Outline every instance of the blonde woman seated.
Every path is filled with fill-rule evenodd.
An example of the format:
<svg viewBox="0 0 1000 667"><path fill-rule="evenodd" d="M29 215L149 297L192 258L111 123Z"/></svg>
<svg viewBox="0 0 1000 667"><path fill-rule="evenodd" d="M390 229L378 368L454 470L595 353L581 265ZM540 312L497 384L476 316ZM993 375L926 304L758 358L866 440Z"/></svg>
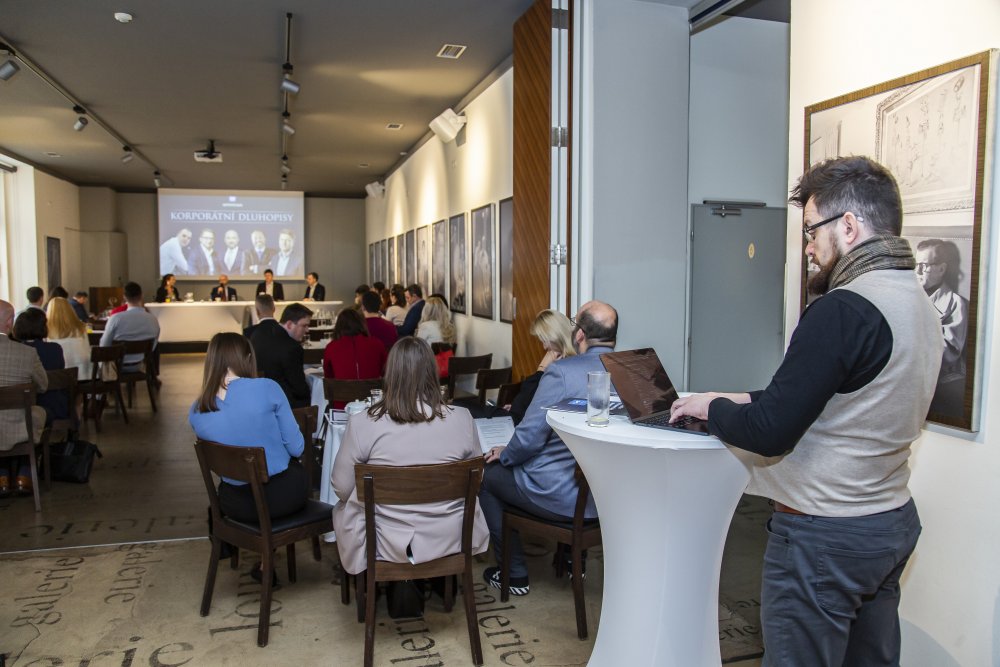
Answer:
<svg viewBox="0 0 1000 667"><path fill-rule="evenodd" d="M442 299L431 296L425 302L416 334L416 336L430 343L445 343L453 345L456 341L455 330L448 307Z"/></svg>
<svg viewBox="0 0 1000 667"><path fill-rule="evenodd" d="M90 379L91 371L91 348L87 337L86 324L80 320L66 298L56 297L50 300L47 307L48 341L59 345L62 349L65 362L65 368L77 368L79 380Z"/></svg>
<svg viewBox="0 0 1000 667"><path fill-rule="evenodd" d="M348 574L356 574L366 569L365 518L363 500L359 500L355 479L355 463L400 466L433 464L478 458L482 455L472 416L464 408L445 406L441 401L435 362L429 345L421 339L404 336L390 350L385 372L383 399L364 412L351 415L333 467L331 481L339 501L333 509L333 520L342 567ZM389 561L423 563L461 550L462 501L412 506L377 506L378 532L377 557ZM473 531L473 553L483 553L487 548L490 536L477 500Z"/></svg>

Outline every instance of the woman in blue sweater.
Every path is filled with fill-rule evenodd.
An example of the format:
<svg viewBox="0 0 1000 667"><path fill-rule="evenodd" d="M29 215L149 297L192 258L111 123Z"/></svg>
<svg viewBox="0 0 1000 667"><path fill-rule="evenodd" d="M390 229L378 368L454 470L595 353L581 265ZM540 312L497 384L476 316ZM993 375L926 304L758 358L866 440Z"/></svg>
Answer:
<svg viewBox="0 0 1000 667"><path fill-rule="evenodd" d="M299 511L305 504L308 496L307 476L301 464L293 458L302 455L304 440L285 395L277 383L269 379L256 377L256 363L251 345L245 337L236 333L218 333L212 339L207 350L201 394L189 411L189 422L199 438L233 446L261 447L265 450L269 480L263 487L272 519ZM257 513L251 489L247 484L223 478L219 485L219 498L224 515L240 521L257 521Z"/></svg>

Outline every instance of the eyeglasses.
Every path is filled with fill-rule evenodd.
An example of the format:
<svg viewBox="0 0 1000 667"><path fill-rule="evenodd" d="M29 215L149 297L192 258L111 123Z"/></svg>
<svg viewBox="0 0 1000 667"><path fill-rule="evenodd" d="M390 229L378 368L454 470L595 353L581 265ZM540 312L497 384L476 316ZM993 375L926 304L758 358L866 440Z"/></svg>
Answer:
<svg viewBox="0 0 1000 667"><path fill-rule="evenodd" d="M814 231L822 226L838 220L847 214L846 211L820 221L814 224L803 227L803 232L806 240L811 243L815 241ZM859 216L855 216L858 221L863 222L865 219Z"/></svg>

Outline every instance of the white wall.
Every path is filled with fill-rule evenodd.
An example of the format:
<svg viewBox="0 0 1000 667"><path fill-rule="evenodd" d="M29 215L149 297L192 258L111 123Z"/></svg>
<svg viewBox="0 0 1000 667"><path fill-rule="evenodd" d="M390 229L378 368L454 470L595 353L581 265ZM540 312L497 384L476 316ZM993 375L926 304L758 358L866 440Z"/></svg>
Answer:
<svg viewBox="0 0 1000 667"><path fill-rule="evenodd" d="M73 184L34 169L34 195L35 209L34 213L36 238L37 278L36 284L42 287L47 294L54 285L49 285L47 280L46 237L60 238L62 274L62 283L69 289L74 289L66 285L79 275L79 249L70 243L70 234L66 231L80 228L79 188Z"/></svg>
<svg viewBox="0 0 1000 667"><path fill-rule="evenodd" d="M464 108L468 121L457 141L444 144L435 136L412 154L401 167L387 178L384 198L368 198L366 208L366 244L381 240L465 212L467 221L471 210L490 203L495 204L512 195L513 153L513 71L509 70ZM492 351L494 368L511 364L511 325L455 313L454 318L459 338L459 354L483 354ZM494 289L494 312L499 313L498 290ZM471 275L467 257L466 276ZM363 262L367 265L367 244Z"/></svg>
<svg viewBox="0 0 1000 667"><path fill-rule="evenodd" d="M992 390L1000 386L1000 328L994 323L1000 291L996 261L1000 254L1000 208L995 201L1000 192L997 145L987 161L993 165L993 210L984 226L992 232L985 244L989 255L985 313L983 395L980 433L967 437L953 430L930 426L913 450L911 487L923 522L923 533L904 579L901 612L903 639L902 664L932 667L1000 665L1000 533L997 514L1000 497L1000 392ZM1000 4L994 0L954 0L948 4L926 0L792 0L789 115L789 186L799 178L803 152L804 106L1000 45ZM798 316L801 220L798 210L790 209L786 321L790 332Z"/></svg>

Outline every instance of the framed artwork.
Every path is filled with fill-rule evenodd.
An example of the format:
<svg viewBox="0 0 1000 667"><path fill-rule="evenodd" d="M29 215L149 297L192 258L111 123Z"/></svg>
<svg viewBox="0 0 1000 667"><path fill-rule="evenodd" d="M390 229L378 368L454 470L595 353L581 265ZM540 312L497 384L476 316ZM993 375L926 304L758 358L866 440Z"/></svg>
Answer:
<svg viewBox="0 0 1000 667"><path fill-rule="evenodd" d="M47 288L50 292L54 287L62 286L61 269L61 241L59 238L46 236L46 268Z"/></svg>
<svg viewBox="0 0 1000 667"><path fill-rule="evenodd" d="M998 51L990 50L806 107L804 168L834 156L867 155L889 168L898 182L903 206L902 236L909 241L916 260L916 275L940 315L945 344L942 366L927 420L970 431L978 431L983 364L981 343L987 284L983 222L988 213L991 177L987 156L992 155L994 94L993 83ZM804 263L802 274L802 307L808 302L807 286L809 274L817 268Z"/></svg>
<svg viewBox="0 0 1000 667"><path fill-rule="evenodd" d="M432 293L443 294L447 296L446 270L447 266L447 228L445 220L441 220L432 224L432 262L431 289Z"/></svg>
<svg viewBox="0 0 1000 667"><path fill-rule="evenodd" d="M404 234L399 234L396 238L397 269L396 278L396 282L403 285L405 287L407 283L406 278L405 245L405 238Z"/></svg>
<svg viewBox="0 0 1000 667"><path fill-rule="evenodd" d="M369 284L375 280L376 264L376 254L375 250L377 243L370 243L369 246Z"/></svg>
<svg viewBox="0 0 1000 667"><path fill-rule="evenodd" d="M493 320L494 314L493 281L494 273L494 254L493 205L489 204L471 211L472 259L472 279L471 283L472 301L472 315Z"/></svg>
<svg viewBox="0 0 1000 667"><path fill-rule="evenodd" d="M450 243L450 308L453 312L467 314L467 302L466 295L467 283L466 278L467 262L466 239L466 221L464 212L451 217L448 222Z"/></svg>
<svg viewBox="0 0 1000 667"><path fill-rule="evenodd" d="M512 323L514 315L513 276L513 197L500 201L498 207L499 247L499 282L500 308L499 317L502 322Z"/></svg>
<svg viewBox="0 0 1000 667"><path fill-rule="evenodd" d="M415 230L410 230L405 233L406 259L406 286L417 282L417 268L415 258Z"/></svg>
<svg viewBox="0 0 1000 667"><path fill-rule="evenodd" d="M388 281L388 270L387 247L387 239L380 240L379 252L380 268L378 280L384 283Z"/></svg>
<svg viewBox="0 0 1000 667"><path fill-rule="evenodd" d="M395 252L396 240L394 236L387 239L387 270L386 283L388 287L396 283L396 263Z"/></svg>
<svg viewBox="0 0 1000 667"><path fill-rule="evenodd" d="M430 238L430 228L428 224L416 230L416 239L417 271L416 282L421 286L424 291L425 296L429 296L431 292L430 272L431 268L430 263L430 253L431 249Z"/></svg>

